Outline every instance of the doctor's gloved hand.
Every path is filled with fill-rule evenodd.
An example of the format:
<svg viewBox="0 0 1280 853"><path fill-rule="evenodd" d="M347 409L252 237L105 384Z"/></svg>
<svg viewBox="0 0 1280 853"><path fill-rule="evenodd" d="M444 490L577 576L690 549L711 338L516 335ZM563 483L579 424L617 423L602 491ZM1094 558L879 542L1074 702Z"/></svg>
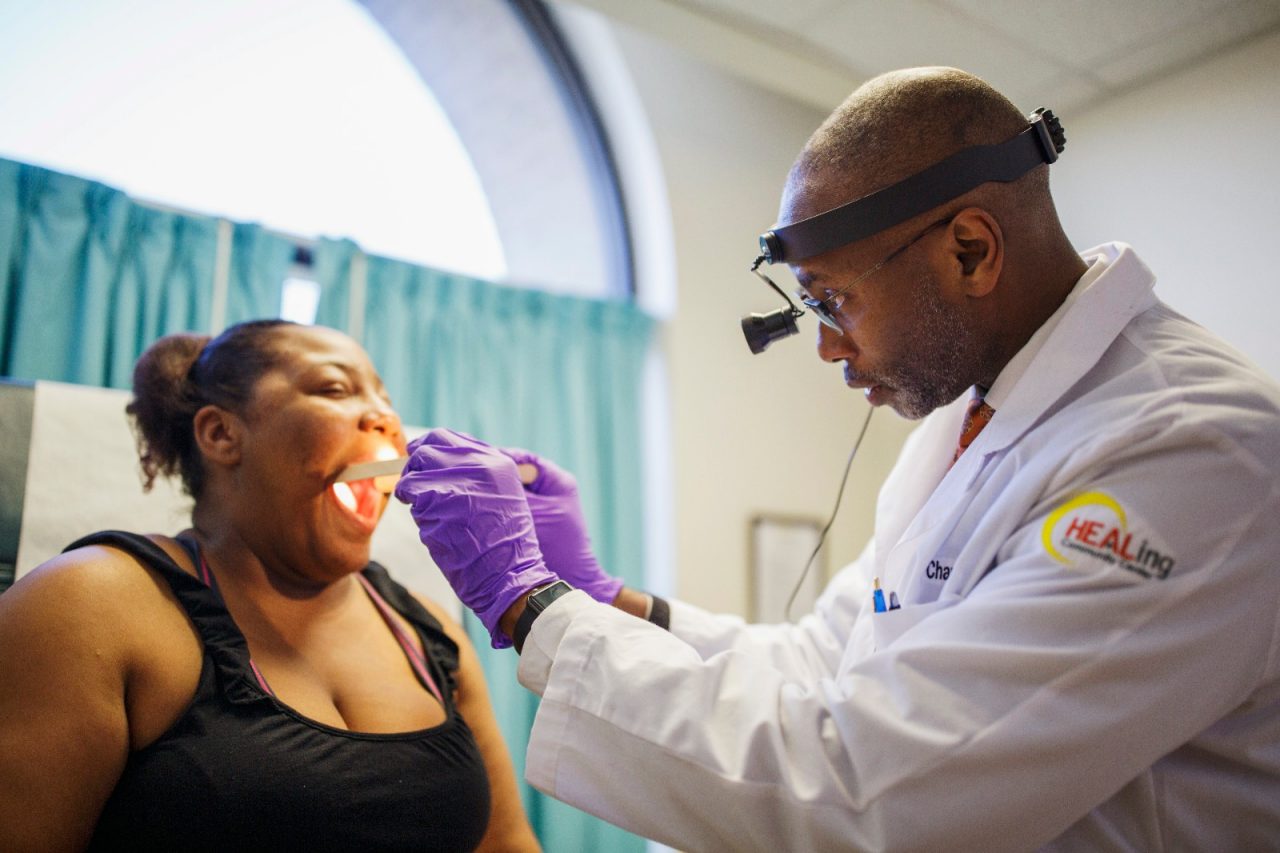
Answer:
<svg viewBox="0 0 1280 853"><path fill-rule="evenodd" d="M558 579L546 566L514 460L479 440L447 429L435 429L409 444L410 457L395 490L395 497L409 506L421 539L463 604L473 611L489 631L495 649L512 645L499 626L500 617L525 593Z"/></svg>
<svg viewBox="0 0 1280 853"><path fill-rule="evenodd" d="M517 448L502 448L502 452L519 465L533 465L538 471L537 477L526 486L525 497L532 514L538 540L547 565L559 577L602 603L612 604L623 586L623 581L604 572L593 552L583 516L576 480L570 473L528 451Z"/></svg>

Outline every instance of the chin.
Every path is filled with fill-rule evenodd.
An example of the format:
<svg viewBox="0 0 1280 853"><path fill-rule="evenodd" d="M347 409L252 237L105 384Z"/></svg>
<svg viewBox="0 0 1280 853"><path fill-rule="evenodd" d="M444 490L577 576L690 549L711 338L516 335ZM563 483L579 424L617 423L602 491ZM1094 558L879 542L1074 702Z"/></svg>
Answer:
<svg viewBox="0 0 1280 853"><path fill-rule="evenodd" d="M312 552L316 561L323 567L318 573L324 576L329 583L356 573L365 568L369 563L371 550L367 541L363 543L345 542L334 542L329 536L313 544Z"/></svg>
<svg viewBox="0 0 1280 853"><path fill-rule="evenodd" d="M901 417L907 420L916 421L923 419L934 411L938 407L928 408L906 404L902 405L891 405L891 408Z"/></svg>

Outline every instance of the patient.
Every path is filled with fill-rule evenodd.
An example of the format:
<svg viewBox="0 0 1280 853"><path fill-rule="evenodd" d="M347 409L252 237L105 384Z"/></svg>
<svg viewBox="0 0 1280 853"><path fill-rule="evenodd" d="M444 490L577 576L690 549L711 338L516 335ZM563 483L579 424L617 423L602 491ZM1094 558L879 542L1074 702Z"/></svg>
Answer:
<svg viewBox="0 0 1280 853"><path fill-rule="evenodd" d="M17 582L0 600L0 850L213 850L535 850L539 846L522 812L513 771L495 722L477 658L463 632L437 605L409 593L369 560L371 536L388 500L369 480L335 485L337 474L351 464L405 452L401 424L366 353L340 332L279 321L259 321L234 326L214 340L182 334L158 340L138 361L130 407L148 488L157 476L178 476L193 499L192 527L174 537L107 532L85 537Z"/></svg>

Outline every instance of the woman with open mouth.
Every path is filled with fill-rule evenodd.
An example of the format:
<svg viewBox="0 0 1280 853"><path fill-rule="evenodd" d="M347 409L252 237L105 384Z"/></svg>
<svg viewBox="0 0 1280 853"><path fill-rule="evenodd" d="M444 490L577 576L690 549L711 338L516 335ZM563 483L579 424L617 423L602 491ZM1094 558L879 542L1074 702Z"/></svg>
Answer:
<svg viewBox="0 0 1280 853"><path fill-rule="evenodd" d="M147 488L160 476L177 476L194 501L191 528L171 537L108 531L85 537L16 583L0 600L0 839L2 849L203 850L537 850L538 844L521 809L513 769L496 724L475 652L460 627L437 604L409 592L370 559L370 541L395 480L343 478L350 465L403 456L406 439L377 372L360 346L337 331L272 320L239 324L215 338L179 334L159 340L138 361L130 407Z"/></svg>

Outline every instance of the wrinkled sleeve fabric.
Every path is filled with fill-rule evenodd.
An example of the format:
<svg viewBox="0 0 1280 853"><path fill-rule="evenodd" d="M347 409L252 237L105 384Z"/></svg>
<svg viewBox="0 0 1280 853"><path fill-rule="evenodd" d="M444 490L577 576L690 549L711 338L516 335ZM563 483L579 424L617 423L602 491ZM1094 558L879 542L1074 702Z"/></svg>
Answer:
<svg viewBox="0 0 1280 853"><path fill-rule="evenodd" d="M1136 441L1062 488L1061 495L1094 489L1131 508L1130 525L1148 531L1177 565L1165 580L1146 578L1104 561L1066 566L1045 551L1043 533L1061 497L1034 504L1007 539L994 568L964 600L931 613L883 648L825 678L813 678L833 657L826 649L797 653L795 644L689 618L682 638L577 595L564 597L538 619L518 672L523 683L543 696L528 751L527 776L536 788L640 834L689 850L1027 850L1046 844L1165 755L1236 708L1277 674L1277 532L1280 501L1273 462L1263 462L1215 435L1202 433ZM810 675L799 679L788 668L804 658Z"/></svg>
<svg viewBox="0 0 1280 853"><path fill-rule="evenodd" d="M679 600L671 602L670 632L693 647L703 659L728 651L751 655L797 681L813 681L834 675L849 641L849 633L862 606L870 601L871 573L874 545L869 543L858 560L839 571L827 585L811 613L805 615L795 624L749 624L740 617L711 613Z"/></svg>

